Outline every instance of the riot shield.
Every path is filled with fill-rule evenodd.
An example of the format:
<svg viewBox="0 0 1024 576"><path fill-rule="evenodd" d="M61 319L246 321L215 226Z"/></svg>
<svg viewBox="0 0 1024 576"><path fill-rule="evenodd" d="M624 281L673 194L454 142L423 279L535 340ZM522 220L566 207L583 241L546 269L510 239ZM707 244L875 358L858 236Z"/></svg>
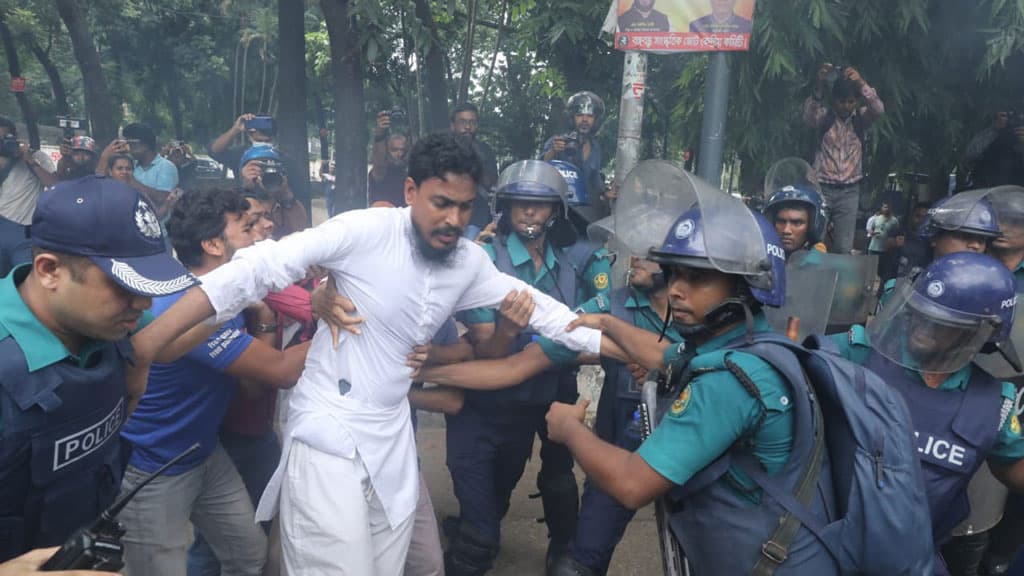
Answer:
<svg viewBox="0 0 1024 576"><path fill-rule="evenodd" d="M786 270L787 279L786 283L787 289L785 305L780 308L765 307L764 312L768 321L775 331L784 334L787 330L789 318L799 318L799 328L797 342L801 342L810 334L824 334L828 325L837 285L838 271L804 268L787 265Z"/></svg>
<svg viewBox="0 0 1024 576"><path fill-rule="evenodd" d="M995 378L1003 380L1020 380L1024 375L1024 371L1015 370L1000 353L994 352L990 354L977 354L973 361L977 365ZM1024 349L1024 316L1019 311L1015 316L1009 339L1018 352Z"/></svg>
<svg viewBox="0 0 1024 576"><path fill-rule="evenodd" d="M800 187L809 186L821 193L816 172L812 166L802 158L796 157L789 157L775 162L769 169L764 179L763 198L764 202L775 192L787 186L795 186Z"/></svg>
<svg viewBox="0 0 1024 576"><path fill-rule="evenodd" d="M988 464L983 464L972 478L967 488L970 510L969 516L951 532L953 536L961 536L979 533L989 530L999 523L1002 518L1009 489L992 475Z"/></svg>
<svg viewBox="0 0 1024 576"><path fill-rule="evenodd" d="M853 324L863 324L875 309L876 301L874 285L877 271L878 257L874 255L853 255L825 254L815 251L793 253L787 263L787 275L790 270L831 271L836 273L836 283L827 325L835 329L844 329Z"/></svg>

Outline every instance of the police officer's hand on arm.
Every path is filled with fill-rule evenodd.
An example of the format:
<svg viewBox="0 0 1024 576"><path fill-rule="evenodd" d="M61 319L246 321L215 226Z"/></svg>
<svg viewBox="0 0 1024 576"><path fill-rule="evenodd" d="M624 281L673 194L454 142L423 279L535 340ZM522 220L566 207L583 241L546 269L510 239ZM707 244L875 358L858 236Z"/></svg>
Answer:
<svg viewBox="0 0 1024 576"><path fill-rule="evenodd" d="M603 441L596 436L583 422L588 401L584 400L574 405L557 402L552 404L546 416L547 428L549 439L567 446L573 454L574 458L586 472L589 478L610 495L628 508L637 509L646 505L673 487L673 483L659 474L639 455Z"/></svg>
<svg viewBox="0 0 1024 576"><path fill-rule="evenodd" d="M105 572L85 570L63 571L40 571L39 569L60 547L53 547L44 549L36 549L0 564L0 576L27 576L38 575L67 576L97 576L101 575L116 576L116 572Z"/></svg>
<svg viewBox="0 0 1024 576"><path fill-rule="evenodd" d="M530 318L535 308L531 293L527 290L511 290L504 298L500 304L496 321L492 323L470 324L470 338L474 345L474 350L477 357L484 358L498 358L506 356L511 353L517 335L528 326Z"/></svg>
<svg viewBox="0 0 1024 576"><path fill-rule="evenodd" d="M629 363L634 363L646 369L663 369L664 351L673 344L667 340L659 341L659 335L623 321L609 314L582 314L565 329L571 331L581 326L595 329L604 333L601 348L601 355Z"/></svg>
<svg viewBox="0 0 1024 576"><path fill-rule="evenodd" d="M358 326L364 321L364 317L353 315L357 312L355 305L347 298L337 292L333 277L323 282L315 288L311 294L312 314L327 323L330 330L334 347L338 347L341 329L356 335L362 334Z"/></svg>

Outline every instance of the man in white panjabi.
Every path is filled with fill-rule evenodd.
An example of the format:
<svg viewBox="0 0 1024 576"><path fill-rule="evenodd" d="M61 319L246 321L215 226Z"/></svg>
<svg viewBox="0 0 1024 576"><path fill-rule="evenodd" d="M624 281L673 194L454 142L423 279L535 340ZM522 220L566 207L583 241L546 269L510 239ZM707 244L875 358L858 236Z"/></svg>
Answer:
<svg viewBox="0 0 1024 576"><path fill-rule="evenodd" d="M484 250L461 236L469 220L482 166L473 149L450 134L435 134L420 140L411 152L405 190L408 208L379 208L346 212L316 227L275 242L267 241L237 252L234 260L202 278L202 287L193 290L133 340L139 362L146 362L162 344L213 314L218 320L230 317L271 290L278 290L303 277L308 266L321 265L334 278L338 291L350 298L363 321L358 335L344 333L336 348L327 329L319 330L313 340L303 374L290 398L282 459L258 506L257 520L267 520L280 512L284 569L290 574L319 575L391 576L401 574L410 538L419 489L416 450L407 401L411 370L405 363L415 347L427 344L446 319L458 310L498 306L511 291L529 290L536 305L529 324L537 332L578 352L600 353L600 333L589 329L564 330L577 316L559 302L496 270Z"/></svg>

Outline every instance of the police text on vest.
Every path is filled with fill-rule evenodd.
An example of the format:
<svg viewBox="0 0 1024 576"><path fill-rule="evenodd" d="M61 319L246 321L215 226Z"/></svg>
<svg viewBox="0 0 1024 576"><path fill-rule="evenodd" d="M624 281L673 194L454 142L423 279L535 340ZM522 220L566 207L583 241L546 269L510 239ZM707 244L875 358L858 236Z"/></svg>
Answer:
<svg viewBox="0 0 1024 576"><path fill-rule="evenodd" d="M93 453L106 443L110 438L117 435L124 418L124 399L122 398L111 412L100 420L81 430L57 440L54 444L54 461L53 472L58 470Z"/></svg>
<svg viewBox="0 0 1024 576"><path fill-rule="evenodd" d="M966 453L966 448L946 440L928 435L922 446L920 434L915 431L915 436L918 440L918 452L941 461L946 461L957 466L963 466Z"/></svg>

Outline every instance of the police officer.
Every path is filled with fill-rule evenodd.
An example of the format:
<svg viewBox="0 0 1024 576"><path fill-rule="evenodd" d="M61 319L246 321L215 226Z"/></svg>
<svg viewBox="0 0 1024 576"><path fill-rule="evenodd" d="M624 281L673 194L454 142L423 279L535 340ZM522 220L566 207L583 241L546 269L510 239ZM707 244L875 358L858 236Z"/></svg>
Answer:
<svg viewBox="0 0 1024 576"><path fill-rule="evenodd" d="M583 315L577 323L597 328L649 368L668 368L686 381L651 437L634 454L596 438L583 423L584 405L553 404L546 418L552 439L566 444L591 480L624 505L636 509L682 485L688 494L676 493L682 506L672 516L673 531L696 574L743 574L763 563L762 544L778 523L781 511L762 496L748 477L733 466L725 471L709 466L722 455L746 446L768 472L794 484L803 466L788 465L791 458L803 458L810 453L806 436L794 430L793 389L803 383L790 383L760 359L741 350L722 350L756 333L771 331L761 307L782 305L785 292L784 255L772 225L730 197L718 193L717 206L702 205L681 215L661 246L649 254L665 268L673 324L687 342L683 345L650 345L652 334L608 315ZM800 527L786 559L774 571L778 574L838 574L831 556L809 531ZM821 477L818 495L832 493L828 476ZM826 503L818 498L810 504L815 513L824 515ZM725 240L720 231L728 224L729 240ZM661 351L650 363L652 348Z"/></svg>
<svg viewBox="0 0 1024 576"><path fill-rule="evenodd" d="M570 546L569 554L558 559L550 572L554 576L586 576L606 573L614 551L635 511L624 506L588 479L585 483L575 536ZM665 329L668 342L679 342L683 339L673 326L665 327L664 319L668 314L668 288L659 264L632 255L628 272L628 286L614 290L608 298L599 297L586 302L581 308L582 313L609 313L623 321L657 335ZM603 356L600 362L605 374L594 429L599 438L626 450L634 451L640 446L642 429L638 407L641 387L647 370L635 363L626 363ZM545 340L540 340L540 347L554 363L568 363L575 359L578 354Z"/></svg>
<svg viewBox="0 0 1024 576"><path fill-rule="evenodd" d="M587 225L610 213L607 204L602 201L605 188L601 171L603 163L602 149L595 137L605 117L605 106L600 97L589 91L582 91L571 96L566 103L565 111L569 132L551 137L544 144L541 150L541 159L555 163L569 182L569 203L572 208L570 217L579 232L584 233Z"/></svg>
<svg viewBox="0 0 1024 576"><path fill-rule="evenodd" d="M123 466L118 431L141 391L127 389L126 364L131 356L130 333L137 329L153 297L182 291L197 281L165 251L160 227L151 204L131 187L104 177L91 176L61 183L40 196L31 227L33 262L15 268L0 284L0 487L0 560L10 559L32 548L59 545L77 529L93 521L118 493Z"/></svg>
<svg viewBox="0 0 1024 576"><path fill-rule="evenodd" d="M509 390L468 393L462 413L448 418L447 437L448 464L461 512L457 528L450 536L445 568L449 575L482 574L490 568L499 547L500 521L508 509L510 495L531 453L534 431L540 433L542 466L537 481L551 538L548 556L564 551L575 529L578 497L571 457L563 447L547 442L543 417L548 405L557 398L574 401L576 396L576 373L572 368L554 369ZM497 237L486 247L499 270L515 276L572 307L600 293L606 295L610 290L610 255L586 242L577 242L575 231L566 219L566 182L555 168L543 161L525 160L508 167L499 178L496 194L495 213L500 215ZM529 344L533 335L519 333L525 324L509 322L514 312L497 316L493 310L472 310L464 316L477 356L486 357L504 356Z"/></svg>
<svg viewBox="0 0 1024 576"><path fill-rule="evenodd" d="M1013 274L1017 281L1018 291L1024 290L1024 188L1013 186L1007 186L994 189L986 196L995 210L1001 234L993 239L988 249L988 253L1000 260Z"/></svg>
<svg viewBox="0 0 1024 576"><path fill-rule="evenodd" d="M824 242L827 225L827 219L821 194L809 184L784 186L768 195L764 209L765 216L773 223L782 243L787 259L795 253L813 250L823 253L828 252Z"/></svg>
<svg viewBox="0 0 1024 576"><path fill-rule="evenodd" d="M967 486L975 472L987 461L995 477L1011 488L1024 488L1024 450L1019 421L1013 409L1015 388L990 376L973 364L977 353L997 349L1007 355L1013 354L1008 338L1016 306L1015 281L1003 264L988 255L960 251L936 259L912 281L899 285L880 314L866 327L855 325L848 333L834 336L844 356L867 367L901 392L909 407L914 424L931 514L936 548L948 539L951 530L967 517L969 510ZM936 562L937 570L946 573L941 562Z"/></svg>
<svg viewBox="0 0 1024 576"><path fill-rule="evenodd" d="M928 245L928 251L919 267L901 267L900 274L909 275L916 274L923 266L945 255L965 251L980 253L985 252L988 247L1001 233L995 211L983 192L969 191L947 198L937 203L930 210L921 227L920 236ZM880 304L884 305L895 288L896 279L891 279L884 284Z"/></svg>

